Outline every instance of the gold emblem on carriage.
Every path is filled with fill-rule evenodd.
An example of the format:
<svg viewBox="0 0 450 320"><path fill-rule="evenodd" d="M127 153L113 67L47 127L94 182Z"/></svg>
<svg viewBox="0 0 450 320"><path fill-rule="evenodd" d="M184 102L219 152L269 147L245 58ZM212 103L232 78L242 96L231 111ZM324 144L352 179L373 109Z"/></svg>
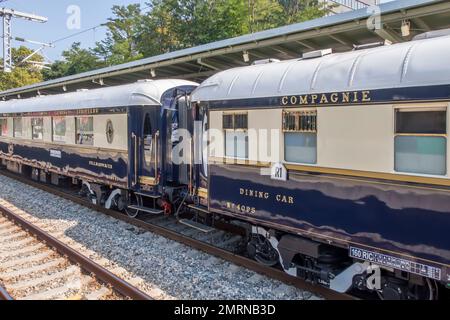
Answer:
<svg viewBox="0 0 450 320"><path fill-rule="evenodd" d="M107 142L110 144L112 144L114 137L114 131L113 124L111 120L108 120L107 123L106 128L106 132Z"/></svg>

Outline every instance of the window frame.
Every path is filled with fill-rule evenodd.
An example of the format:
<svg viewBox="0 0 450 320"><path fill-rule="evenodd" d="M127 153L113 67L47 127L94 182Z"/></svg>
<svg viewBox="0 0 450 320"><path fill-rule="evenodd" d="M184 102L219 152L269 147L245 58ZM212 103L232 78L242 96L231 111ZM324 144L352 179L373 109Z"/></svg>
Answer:
<svg viewBox="0 0 450 320"><path fill-rule="evenodd" d="M84 115L86 116L76 116L75 119L75 143L76 145L87 146L94 146L94 138L95 134L94 125L94 116L88 115ZM78 120L82 118L87 118L92 119L92 144L80 143L78 137L79 133L79 129Z"/></svg>
<svg viewBox="0 0 450 320"><path fill-rule="evenodd" d="M42 117L32 117L30 121L31 131L31 138L32 140L43 141L44 139L44 118ZM41 128L42 132L41 133L42 137L40 138L35 138L34 135L34 131L35 125L33 123L34 120L41 120L42 122Z"/></svg>
<svg viewBox="0 0 450 320"><path fill-rule="evenodd" d="M317 117L318 119L317 113L317 109L306 109L304 110L294 110L296 111L283 110L282 117L282 127L283 133L287 132L308 133L313 133L317 134L317 122L318 124ZM302 116L306 117L311 116L315 117L313 123L312 121L311 128L309 129L303 129L301 128L302 124L302 120L301 118ZM285 125L286 124L285 119L285 115L289 115L294 117L294 124L295 128L293 129L287 129Z"/></svg>
<svg viewBox="0 0 450 320"><path fill-rule="evenodd" d="M51 119L51 133L52 131L51 141L55 143L67 143L67 117L65 116L52 116ZM55 140L55 125L54 120L55 118L64 119L65 125L64 139L62 140ZM58 137L60 137L59 134Z"/></svg>
<svg viewBox="0 0 450 320"><path fill-rule="evenodd" d="M449 106L441 104L439 105L402 105L394 106L393 111L393 154L394 158L393 165L393 171L397 174L412 175L416 175L438 177L446 177L449 173L448 162L449 150L448 145L449 125L448 121L449 113ZM397 170L396 165L396 138L401 136L408 137L431 137L444 138L446 143L445 166L445 173L443 174L413 173L415 172L401 171ZM398 112L432 112L435 111L445 111L446 130L446 134L438 133L397 133L397 116Z"/></svg>
<svg viewBox="0 0 450 320"><path fill-rule="evenodd" d="M228 159L241 160L249 160L249 153L248 128L248 115L249 115L248 111L236 111L234 112L222 112L222 128L224 132L224 158ZM236 132L244 133L246 138L245 139L245 149L246 157L237 157L237 155L231 156L227 156L227 133L231 132L235 133ZM236 128L236 122L235 118L238 114L239 116L246 115L246 128ZM232 128L224 128L224 116L232 116Z"/></svg>
<svg viewBox="0 0 450 320"><path fill-rule="evenodd" d="M0 117L0 122L4 122L6 125L6 133L7 134L3 135L3 126L0 127L0 137L8 137L9 135L9 129L8 122L8 118L2 117L1 119Z"/></svg>
<svg viewBox="0 0 450 320"><path fill-rule="evenodd" d="M308 108L291 110L287 109L282 110L281 124L283 136L283 159L284 163L296 165L313 166L317 166L319 161L318 146L318 111L316 107ZM315 156L315 162L297 162L287 161L286 150L286 133L314 134L316 139ZM300 116L303 114L309 116L313 115L314 117L313 125L311 129L301 129L301 120ZM294 115L295 119L294 129L286 129L285 114Z"/></svg>
<svg viewBox="0 0 450 320"><path fill-rule="evenodd" d="M16 138L22 139L23 137L23 117L13 117L13 126L12 135L15 139ZM16 133L16 120L20 120L20 136L17 136Z"/></svg>

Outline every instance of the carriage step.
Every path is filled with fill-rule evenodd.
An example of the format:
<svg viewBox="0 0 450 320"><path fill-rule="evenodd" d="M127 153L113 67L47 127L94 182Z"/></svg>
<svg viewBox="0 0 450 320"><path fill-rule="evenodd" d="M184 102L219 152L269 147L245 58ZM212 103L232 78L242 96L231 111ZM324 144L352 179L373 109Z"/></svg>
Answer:
<svg viewBox="0 0 450 320"><path fill-rule="evenodd" d="M187 205L188 208L199 211L209 214L210 213L208 209L206 207L198 206L191 204Z"/></svg>
<svg viewBox="0 0 450 320"><path fill-rule="evenodd" d="M162 214L165 212L162 210L158 209L154 209L146 207L137 206L133 205L127 207L130 209L135 210L136 210L148 213L157 215L158 214Z"/></svg>
<svg viewBox="0 0 450 320"><path fill-rule="evenodd" d="M209 233L214 231L215 229L213 228L194 221L185 219L182 219L178 221L182 224L200 231L204 233Z"/></svg>
<svg viewBox="0 0 450 320"><path fill-rule="evenodd" d="M136 195L138 195L149 198L157 199L161 198L161 195L155 195L139 192L135 192Z"/></svg>

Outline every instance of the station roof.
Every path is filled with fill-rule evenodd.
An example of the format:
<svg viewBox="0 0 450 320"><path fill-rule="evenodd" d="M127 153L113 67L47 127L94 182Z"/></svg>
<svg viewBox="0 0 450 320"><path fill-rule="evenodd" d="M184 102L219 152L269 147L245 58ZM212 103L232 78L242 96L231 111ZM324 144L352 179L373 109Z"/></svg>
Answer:
<svg viewBox="0 0 450 320"><path fill-rule="evenodd" d="M369 8L357 10L273 29L164 54L128 63L96 70L0 92L0 99L13 99L31 97L38 95L57 94L84 89L91 89L103 86L111 86L135 82L140 79L178 78L200 82L218 72L235 67L250 65L252 61L273 58L283 60L301 57L303 53L320 49L333 48L334 52L342 52L352 50L353 46L388 40L394 43L409 41L416 35L421 33L450 27L450 2L446 0L399 0L382 4L377 9ZM404 20L410 21L410 35L403 37L401 33L401 25ZM380 23L375 30L368 28L368 21ZM249 59L243 59L247 52ZM377 18L378 13L381 18Z"/></svg>

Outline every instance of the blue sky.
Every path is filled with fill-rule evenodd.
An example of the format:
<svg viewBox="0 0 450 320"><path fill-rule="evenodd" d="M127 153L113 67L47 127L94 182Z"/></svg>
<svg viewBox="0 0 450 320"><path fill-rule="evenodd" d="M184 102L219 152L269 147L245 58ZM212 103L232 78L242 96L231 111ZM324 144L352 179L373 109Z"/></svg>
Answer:
<svg viewBox="0 0 450 320"><path fill-rule="evenodd" d="M79 6L81 13L81 30L95 26L105 22L108 18L112 16L111 9L113 5L125 5L135 3L140 3L145 8L145 0L9 0L3 3L0 3L0 7L5 7L10 8L24 12L31 13L48 17L48 22L42 24L18 19L13 19L13 37L20 37L41 42L51 42L57 39L76 33L80 31L75 29L71 30L67 28L66 23L69 17L66 12L69 6L74 5ZM73 42L78 41L82 43L83 47L87 47L94 46L95 42L104 39L106 28L103 27L66 40L56 43L56 48L49 48L45 50L46 55L53 60L59 58L62 51L70 46ZM35 45L25 44L31 48L38 48ZM24 43L14 42L14 47Z"/></svg>
<svg viewBox="0 0 450 320"><path fill-rule="evenodd" d="M81 16L81 30L93 27L105 22L111 15L111 9L113 5L125 5L133 3L140 3L144 8L146 0L8 0L0 5L2 7L6 7L29 13L33 13L48 17L48 22L43 24L39 23L30 22L18 19L13 19L13 36L20 37L41 42L51 42L57 39L79 32L80 30L72 29L68 29L66 23L70 15L67 12L68 6L75 5L80 8ZM90 31L64 41L57 42L55 48L49 48L45 49L45 53L50 59L55 60L59 58L62 51L68 48L74 41L81 42L83 47L91 47L95 45L95 42L104 39L106 28L102 27L94 31ZM14 47L24 43L14 42ZM34 45L26 44L31 48L38 48ZM383 3L391 0L382 0Z"/></svg>

